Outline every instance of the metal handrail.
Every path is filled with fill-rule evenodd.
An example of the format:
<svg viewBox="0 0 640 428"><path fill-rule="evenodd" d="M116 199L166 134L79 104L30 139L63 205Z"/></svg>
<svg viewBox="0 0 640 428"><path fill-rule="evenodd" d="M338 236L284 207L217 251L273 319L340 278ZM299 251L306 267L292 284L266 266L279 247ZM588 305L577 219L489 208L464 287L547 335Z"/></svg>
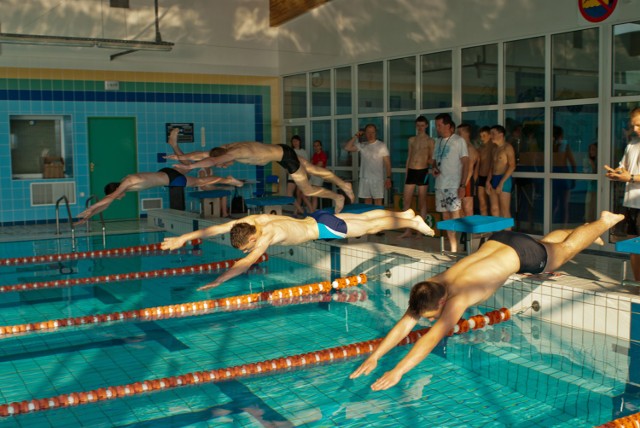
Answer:
<svg viewBox="0 0 640 428"><path fill-rule="evenodd" d="M61 234L60 230L59 207L61 201L64 201L67 210L69 222L71 228L72 248L72 252L75 252L76 248L75 241L75 230L74 226L73 219L70 208L68 199L65 194L56 201L55 209L56 219L56 234L59 235Z"/></svg>
<svg viewBox="0 0 640 428"><path fill-rule="evenodd" d="M102 228L103 248L106 248L106 226L102 212L100 212L99 215L100 222L102 226ZM96 202L99 200L98 199L95 195L91 195L87 200L85 203L85 209L88 209L92 201ZM90 217L87 221L87 232L90 232Z"/></svg>

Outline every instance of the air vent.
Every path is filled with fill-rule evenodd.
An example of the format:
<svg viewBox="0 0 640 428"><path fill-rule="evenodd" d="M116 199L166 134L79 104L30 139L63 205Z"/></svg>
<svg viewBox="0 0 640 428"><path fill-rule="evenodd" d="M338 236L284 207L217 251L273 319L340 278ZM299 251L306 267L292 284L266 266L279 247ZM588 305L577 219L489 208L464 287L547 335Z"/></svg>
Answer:
<svg viewBox="0 0 640 428"><path fill-rule="evenodd" d="M142 210L144 211L158 209L162 209L162 199L160 198L150 198L146 199L142 199Z"/></svg>
<svg viewBox="0 0 640 428"><path fill-rule="evenodd" d="M31 206L38 206L55 205L58 199L63 196L66 196L70 204L76 204L76 183L71 181L55 182L48 181L46 182L41 182L31 183L30 189L31 197Z"/></svg>

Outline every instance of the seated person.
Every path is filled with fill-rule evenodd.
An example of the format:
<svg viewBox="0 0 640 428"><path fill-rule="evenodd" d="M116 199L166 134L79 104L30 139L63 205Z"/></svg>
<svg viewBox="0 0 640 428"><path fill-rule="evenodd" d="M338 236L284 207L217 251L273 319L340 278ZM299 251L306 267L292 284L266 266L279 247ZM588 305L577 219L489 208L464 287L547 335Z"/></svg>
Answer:
<svg viewBox="0 0 640 428"><path fill-rule="evenodd" d="M400 212L394 212L383 210L374 210L359 214L350 214L346 213L334 215L321 210L303 219L296 219L284 216L266 214L252 215L220 225L216 225L176 237L165 238L161 247L165 250L172 250L182 247L186 242L194 239L210 237L230 232L232 246L249 254L244 258L236 262L232 267L221 275L212 283L202 286L197 290L204 290L218 286L224 282L245 272L262 256L271 245L295 245L319 239L338 239L348 237L358 237L368 234L374 234L384 230L407 228L414 229L426 235L433 236L434 232L424 221L411 210Z"/></svg>
<svg viewBox="0 0 640 428"><path fill-rule="evenodd" d="M270 162L277 162L288 172L295 183L304 195L332 199L335 203L335 212L339 213L344 205L344 197L322 187L312 186L309 182L308 175L317 176L340 187L353 202L355 198L351 184L344 181L327 169L314 165L307 160L298 157L292 147L284 144L265 144L257 142L236 142L214 148L208 153L200 151L182 155L178 154L167 156L167 159L180 160L184 164L174 165L177 170L185 172L195 168L212 167L227 167L236 162L251 165L265 165ZM185 164L185 161L196 161L190 164Z"/></svg>
<svg viewBox="0 0 640 428"><path fill-rule="evenodd" d="M374 390L385 390L397 384L405 374L427 357L438 343L451 332L468 307L479 304L495 293L513 273L538 273L555 270L593 243L604 244L599 236L622 220L625 216L603 211L599 219L572 230L555 230L538 241L525 234L507 231L497 232L474 253L460 260L444 272L414 285L411 291L407 311L366 360L350 375L352 379L369 374L376 368L378 359L387 353L409 334L421 317L437 321L426 334L419 339L407 355L391 370L387 372L370 386Z"/></svg>

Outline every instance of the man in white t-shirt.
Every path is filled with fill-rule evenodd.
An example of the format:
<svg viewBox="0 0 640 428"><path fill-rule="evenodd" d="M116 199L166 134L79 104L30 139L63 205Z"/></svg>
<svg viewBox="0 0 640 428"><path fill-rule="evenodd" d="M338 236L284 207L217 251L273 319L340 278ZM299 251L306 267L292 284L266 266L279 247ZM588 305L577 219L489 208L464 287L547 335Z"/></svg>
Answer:
<svg viewBox="0 0 640 428"><path fill-rule="evenodd" d="M640 235L640 107L637 107L630 112L630 123L632 131L628 145L617 169L613 169L606 165L604 166L607 171L606 176L615 181L626 182L623 206L627 208L625 215L625 219L627 226L627 234L631 237ZM640 254L630 254L630 261L633 274L636 281L640 280Z"/></svg>
<svg viewBox="0 0 640 428"><path fill-rule="evenodd" d="M346 151L353 152L357 151L360 153L359 186L358 197L365 200L365 204L370 204L383 205L384 193L385 189L390 189L392 184L391 177L391 168L390 155L385 143L377 139L377 127L373 124L367 124L363 132L361 131L355 134L353 138L348 141L344 148ZM364 135L365 139L364 143L357 140Z"/></svg>
<svg viewBox="0 0 640 428"><path fill-rule="evenodd" d="M435 195L436 211L441 212L444 220L460 218L461 214L462 200L465 196L466 190L466 177L468 176L469 160L468 152L465 140L455 133L455 124L448 113L443 113L436 116L436 130L439 137L436 141L434 156ZM455 231L447 231L447 235L450 245L450 249L453 253L458 251Z"/></svg>

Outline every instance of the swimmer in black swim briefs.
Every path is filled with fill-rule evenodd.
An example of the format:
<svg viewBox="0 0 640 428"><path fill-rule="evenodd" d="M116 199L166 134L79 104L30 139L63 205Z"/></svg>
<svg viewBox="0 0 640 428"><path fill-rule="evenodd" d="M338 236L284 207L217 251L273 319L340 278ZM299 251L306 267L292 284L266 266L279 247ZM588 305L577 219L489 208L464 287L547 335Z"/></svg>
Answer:
<svg viewBox="0 0 640 428"><path fill-rule="evenodd" d="M530 236L523 233L508 231L501 231L492 234L489 240L497 241L514 249L520 260L520 269L515 273L526 273L537 274L543 272L547 262L547 251L544 245Z"/></svg>

